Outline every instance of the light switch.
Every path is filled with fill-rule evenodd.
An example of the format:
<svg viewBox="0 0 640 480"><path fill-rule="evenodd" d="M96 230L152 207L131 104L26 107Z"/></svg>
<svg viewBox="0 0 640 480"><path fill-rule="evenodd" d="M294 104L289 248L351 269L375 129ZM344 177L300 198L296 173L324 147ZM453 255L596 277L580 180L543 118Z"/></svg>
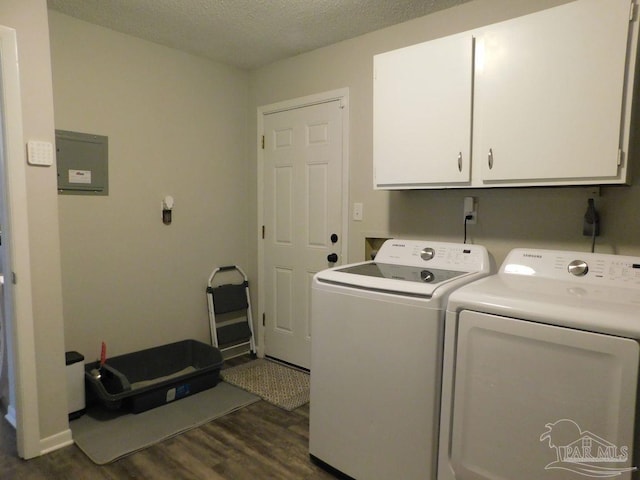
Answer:
<svg viewBox="0 0 640 480"><path fill-rule="evenodd" d="M31 165L45 166L49 166L53 165L54 152L53 151L53 144L49 142L39 141L28 141L27 148L28 163Z"/></svg>
<svg viewBox="0 0 640 480"><path fill-rule="evenodd" d="M363 203L354 203L353 206L353 220L356 221L362 221L363 219Z"/></svg>

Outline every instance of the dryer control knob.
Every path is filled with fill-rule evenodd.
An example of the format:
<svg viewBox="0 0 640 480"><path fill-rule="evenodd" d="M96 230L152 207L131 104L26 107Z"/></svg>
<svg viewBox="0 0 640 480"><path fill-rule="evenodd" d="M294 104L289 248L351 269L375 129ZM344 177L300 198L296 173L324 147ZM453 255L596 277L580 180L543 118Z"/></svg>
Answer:
<svg viewBox="0 0 640 480"><path fill-rule="evenodd" d="M422 250L420 254L421 258L426 261L431 260L435 255L435 251L432 247L427 247Z"/></svg>
<svg viewBox="0 0 640 480"><path fill-rule="evenodd" d="M570 262L568 266L568 272L575 276L583 276L587 274L589 269L587 263L581 260L575 260Z"/></svg>

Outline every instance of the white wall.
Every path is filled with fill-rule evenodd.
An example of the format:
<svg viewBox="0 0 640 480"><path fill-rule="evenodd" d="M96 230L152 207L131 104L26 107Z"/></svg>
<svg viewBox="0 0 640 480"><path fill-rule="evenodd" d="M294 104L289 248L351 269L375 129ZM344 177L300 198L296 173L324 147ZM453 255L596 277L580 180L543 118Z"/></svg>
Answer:
<svg viewBox="0 0 640 480"><path fill-rule="evenodd" d="M372 135L373 55L382 52L474 28L564 3L566 0L476 0L459 6L275 63L252 72L249 116L253 121L250 136L256 136L256 110L259 106L329 90L345 87L350 88L350 204L361 201L364 205L364 222L350 221L349 262L364 260L365 236L392 236L461 242L463 238L462 212L464 196L473 195L479 199L479 222L468 229L471 241L487 246L500 264L510 249L519 246L567 249L590 251L590 238L582 237L582 219L593 190L586 188L491 189L388 192L374 191L372 187ZM637 219L637 207L640 203L640 188L636 185L632 187L603 187L601 197L596 197L596 205L602 216L602 236L597 239L597 251L640 255L640 223ZM256 219L259 199L250 200L252 220ZM250 225L252 238L257 238L256 223ZM256 162L256 151L252 150L252 163ZM256 265L256 258L252 256L252 266Z"/></svg>
<svg viewBox="0 0 640 480"><path fill-rule="evenodd" d="M109 196L59 196L66 349L79 350L90 361L98 358L101 340L106 342L111 356L187 338L210 341L205 292L207 278L214 266L247 263L248 238L247 229L249 175L254 165L247 162L246 122L248 73L49 11L56 128L109 136ZM173 223L168 227L161 220L161 201L167 194L174 197Z"/></svg>

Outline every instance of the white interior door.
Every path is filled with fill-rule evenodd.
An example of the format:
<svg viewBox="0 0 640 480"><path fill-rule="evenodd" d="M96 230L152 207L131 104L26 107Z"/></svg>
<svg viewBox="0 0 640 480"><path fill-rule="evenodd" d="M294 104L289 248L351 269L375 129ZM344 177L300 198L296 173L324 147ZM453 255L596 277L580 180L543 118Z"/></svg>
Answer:
<svg viewBox="0 0 640 480"><path fill-rule="evenodd" d="M264 346L266 355L306 368L310 368L311 327L310 322L310 293L313 274L339 263L343 239L343 112L341 100L336 100L264 115L263 189L264 251ZM337 257L332 263L327 257L335 253Z"/></svg>

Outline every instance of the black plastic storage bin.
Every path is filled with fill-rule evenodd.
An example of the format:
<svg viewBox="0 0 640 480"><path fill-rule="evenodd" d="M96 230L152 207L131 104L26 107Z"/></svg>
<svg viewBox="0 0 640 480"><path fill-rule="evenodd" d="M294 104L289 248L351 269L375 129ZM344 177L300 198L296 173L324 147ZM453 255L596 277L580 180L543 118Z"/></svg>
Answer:
<svg viewBox="0 0 640 480"><path fill-rule="evenodd" d="M223 363L222 355L216 347L194 340L185 340L139 351L107 359L101 368L99 362L93 362L85 365L85 381L89 396L92 393L104 406L112 410L127 409L134 413L139 413L216 386L219 380L219 372Z"/></svg>

